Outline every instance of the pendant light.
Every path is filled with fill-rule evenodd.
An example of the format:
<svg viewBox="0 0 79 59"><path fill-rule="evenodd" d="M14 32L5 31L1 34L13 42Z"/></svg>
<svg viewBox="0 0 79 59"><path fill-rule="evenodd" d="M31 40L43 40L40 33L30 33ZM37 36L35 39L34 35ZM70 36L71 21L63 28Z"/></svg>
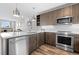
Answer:
<svg viewBox="0 0 79 59"><path fill-rule="evenodd" d="M16 6L15 10L13 10L13 16L18 17L20 17L20 12L17 7L17 3Z"/></svg>
<svg viewBox="0 0 79 59"><path fill-rule="evenodd" d="M33 11L34 13L32 17L32 21L36 21L35 9L37 8L33 7Z"/></svg>

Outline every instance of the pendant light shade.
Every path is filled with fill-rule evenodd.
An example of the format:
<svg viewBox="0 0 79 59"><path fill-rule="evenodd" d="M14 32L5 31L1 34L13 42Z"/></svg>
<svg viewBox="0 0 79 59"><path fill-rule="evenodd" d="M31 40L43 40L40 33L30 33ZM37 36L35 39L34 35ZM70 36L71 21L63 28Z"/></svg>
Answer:
<svg viewBox="0 0 79 59"><path fill-rule="evenodd" d="M17 6L14 11L13 9L13 16L18 17L20 17L20 13L18 9L17 10Z"/></svg>
<svg viewBox="0 0 79 59"><path fill-rule="evenodd" d="M34 14L32 17L32 21L36 21L36 16Z"/></svg>

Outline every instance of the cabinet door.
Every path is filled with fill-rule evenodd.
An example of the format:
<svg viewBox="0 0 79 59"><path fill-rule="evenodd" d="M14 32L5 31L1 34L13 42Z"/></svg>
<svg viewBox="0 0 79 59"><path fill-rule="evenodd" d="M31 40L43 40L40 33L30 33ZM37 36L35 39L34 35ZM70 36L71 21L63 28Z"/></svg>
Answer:
<svg viewBox="0 0 79 59"><path fill-rule="evenodd" d="M56 10L56 18L64 17L63 16L63 8Z"/></svg>
<svg viewBox="0 0 79 59"><path fill-rule="evenodd" d="M37 48L37 43L36 34L34 34L30 36L29 39L29 54Z"/></svg>
<svg viewBox="0 0 79 59"><path fill-rule="evenodd" d="M64 18L66 16L72 16L72 6L66 6L68 7L64 7L63 10L63 14Z"/></svg>
<svg viewBox="0 0 79 59"><path fill-rule="evenodd" d="M37 33L37 47L39 47L44 44L44 33Z"/></svg>
<svg viewBox="0 0 79 59"><path fill-rule="evenodd" d="M74 43L75 51L78 52L79 52L79 35L77 35L76 34Z"/></svg>
<svg viewBox="0 0 79 59"><path fill-rule="evenodd" d="M47 32L46 33L46 43L50 45L55 46L56 44L56 34L55 33Z"/></svg>
<svg viewBox="0 0 79 59"><path fill-rule="evenodd" d="M40 33L37 33L37 49L40 45L41 47L41 40Z"/></svg>
<svg viewBox="0 0 79 59"><path fill-rule="evenodd" d="M78 24L79 22L79 4L76 4L72 6L72 9L73 21L74 24Z"/></svg>
<svg viewBox="0 0 79 59"><path fill-rule="evenodd" d="M45 14L41 14L40 17L40 24L41 26L45 25L49 25L50 24L49 21L49 13L43 13Z"/></svg>
<svg viewBox="0 0 79 59"><path fill-rule="evenodd" d="M41 45L43 45L45 40L45 33L43 31L41 34L40 32L40 36L41 40L40 38L41 42Z"/></svg>
<svg viewBox="0 0 79 59"><path fill-rule="evenodd" d="M56 16L56 11L51 11L49 14L49 20L51 25L55 25L56 23L56 18L57 14Z"/></svg>

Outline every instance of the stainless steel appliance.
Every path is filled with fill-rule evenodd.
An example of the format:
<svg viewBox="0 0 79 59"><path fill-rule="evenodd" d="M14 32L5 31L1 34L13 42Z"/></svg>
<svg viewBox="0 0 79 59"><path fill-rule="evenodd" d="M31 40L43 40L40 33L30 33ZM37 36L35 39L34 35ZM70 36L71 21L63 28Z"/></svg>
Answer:
<svg viewBox="0 0 79 59"><path fill-rule="evenodd" d="M57 18L57 24L72 24L72 21L73 17L71 16L64 16L66 17Z"/></svg>
<svg viewBox="0 0 79 59"><path fill-rule="evenodd" d="M56 47L69 51L73 52L74 50L74 34L70 33L72 32L66 31L58 31L56 35Z"/></svg>

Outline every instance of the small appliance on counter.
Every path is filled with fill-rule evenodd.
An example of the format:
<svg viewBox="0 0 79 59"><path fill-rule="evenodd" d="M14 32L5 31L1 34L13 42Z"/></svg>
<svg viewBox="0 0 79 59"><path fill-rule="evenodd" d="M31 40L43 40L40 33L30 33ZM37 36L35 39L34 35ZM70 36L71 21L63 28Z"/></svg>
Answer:
<svg viewBox="0 0 79 59"><path fill-rule="evenodd" d="M17 29L18 32L23 31L21 29Z"/></svg>

